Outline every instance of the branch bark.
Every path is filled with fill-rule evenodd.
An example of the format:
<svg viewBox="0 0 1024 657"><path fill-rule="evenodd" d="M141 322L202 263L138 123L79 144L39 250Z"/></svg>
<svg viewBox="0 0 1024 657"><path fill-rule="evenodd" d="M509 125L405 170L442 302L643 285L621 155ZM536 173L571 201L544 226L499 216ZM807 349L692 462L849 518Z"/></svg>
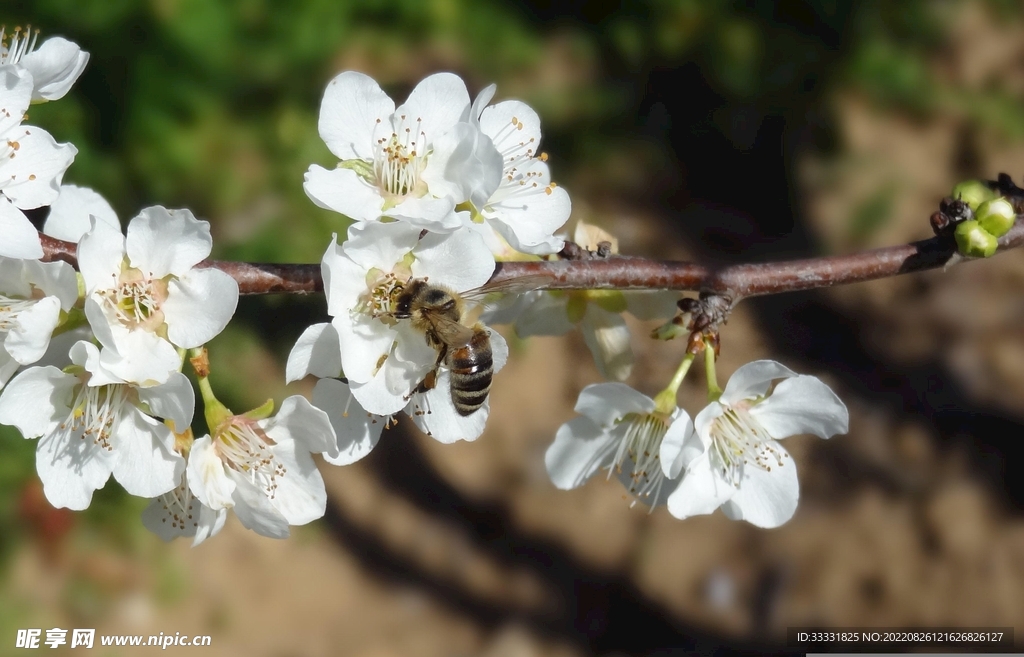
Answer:
<svg viewBox="0 0 1024 657"><path fill-rule="evenodd" d="M735 300L743 297L772 294L860 282L942 267L957 255L952 237L937 237L927 240L851 254L777 262L740 264L713 268L689 262L659 261L636 257L614 256L603 258L526 262L499 262L490 282L504 282L527 276L549 277L551 281L539 289L608 289L631 290L669 289L683 291L711 292L728 296ZM304 294L324 291L319 264L270 264L207 260L198 266L218 268L235 278L242 294L296 293ZM64 260L77 268L76 245L41 235L45 260ZM999 241L999 252L1024 245L1024 222L1019 221Z"/></svg>

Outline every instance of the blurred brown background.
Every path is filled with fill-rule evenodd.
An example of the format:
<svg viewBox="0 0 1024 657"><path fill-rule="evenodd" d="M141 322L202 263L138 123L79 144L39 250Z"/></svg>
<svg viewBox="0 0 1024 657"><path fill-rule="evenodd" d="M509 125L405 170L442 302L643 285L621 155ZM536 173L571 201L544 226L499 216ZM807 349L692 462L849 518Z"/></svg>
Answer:
<svg viewBox="0 0 1024 657"><path fill-rule="evenodd" d="M0 654L12 649L17 628L95 627L99 633L212 635L206 655L511 656L778 652L793 625L1012 626L1024 641L1024 478L1018 476L1024 430L1024 253L1013 252L951 270L824 291L745 300L722 333L721 379L752 358L774 358L830 383L851 409L851 432L828 442L799 437L786 441L802 478L800 508L787 526L767 532L716 515L679 522L663 510L629 509L620 485L599 478L576 492L557 492L547 479L542 456L583 386L599 379L580 336L513 341L513 360L496 379L488 431L475 444L439 445L402 421L364 462L346 468L322 467L331 499L326 517L283 541L260 538L231 520L223 533L195 550L186 541L164 546L137 521L144 502L128 498L111 482L82 515L49 508L33 473L34 445L3 429L0 494ZM32 121L81 149L65 180L94 187L110 199L125 221L146 205L186 206L213 223L219 258L314 263L342 222L308 202L300 185L309 162L334 163L315 133L319 98L329 78L350 67L371 74L400 101L426 73L451 69L466 78L471 94L495 80L500 98L524 99L540 112L555 178L573 197L574 215L617 233L623 253L727 263L837 253L927 238L929 213L959 179L1024 173L1024 27L1017 2L905 2L636 0L619 5L455 0L339 2L161 0L98 2L27 0L5 4L7 26L29 22L78 41L93 58L71 97L33 109ZM311 389L309 384L283 387L283 359L304 326L326 317L322 298L244 298L235 322L213 345L214 383L236 411ZM655 344L644 336L651 326L634 323L637 361L630 384L651 395L668 381L683 344ZM703 407L705 392L693 377L680 397L691 414Z"/></svg>

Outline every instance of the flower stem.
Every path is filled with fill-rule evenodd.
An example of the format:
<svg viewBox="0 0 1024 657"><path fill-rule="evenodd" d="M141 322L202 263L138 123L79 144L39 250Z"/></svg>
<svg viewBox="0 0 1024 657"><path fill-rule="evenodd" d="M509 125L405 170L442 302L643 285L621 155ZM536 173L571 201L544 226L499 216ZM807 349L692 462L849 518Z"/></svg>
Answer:
<svg viewBox="0 0 1024 657"><path fill-rule="evenodd" d="M224 421L233 415L231 411L216 398L209 380L209 364L208 353L204 346L189 350L190 363L197 376L197 380L204 406L204 413L207 424L211 432Z"/></svg>
<svg viewBox="0 0 1024 657"><path fill-rule="evenodd" d="M661 413L670 414L675 410L677 393L680 386L692 364L695 358L695 354L687 354L680 364L667 387L659 393L655 398L656 410Z"/></svg>
<svg viewBox="0 0 1024 657"><path fill-rule="evenodd" d="M709 401L716 401L721 397L722 391L717 382L717 377L715 365L715 353L714 348L710 341L706 340L705 343L704 355Z"/></svg>

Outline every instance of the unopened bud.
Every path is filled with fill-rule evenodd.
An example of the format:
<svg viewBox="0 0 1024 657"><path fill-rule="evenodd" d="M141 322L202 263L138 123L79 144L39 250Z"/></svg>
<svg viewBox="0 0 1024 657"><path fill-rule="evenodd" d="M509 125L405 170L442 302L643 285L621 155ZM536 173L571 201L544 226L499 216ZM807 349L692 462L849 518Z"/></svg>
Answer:
<svg viewBox="0 0 1024 657"><path fill-rule="evenodd" d="M959 224L955 231L955 238L958 246L958 250L963 256L983 258L991 256L996 252L998 245L997 239L979 225L979 221L971 220Z"/></svg>
<svg viewBox="0 0 1024 657"><path fill-rule="evenodd" d="M1004 198L997 198L981 204L976 212L976 216L980 226L997 239L1007 233L1014 224L1016 217L1012 204Z"/></svg>
<svg viewBox="0 0 1024 657"><path fill-rule="evenodd" d="M977 211L981 204L997 197L997 193L980 180L968 180L961 182L955 186L952 193L952 198L964 201L972 210Z"/></svg>

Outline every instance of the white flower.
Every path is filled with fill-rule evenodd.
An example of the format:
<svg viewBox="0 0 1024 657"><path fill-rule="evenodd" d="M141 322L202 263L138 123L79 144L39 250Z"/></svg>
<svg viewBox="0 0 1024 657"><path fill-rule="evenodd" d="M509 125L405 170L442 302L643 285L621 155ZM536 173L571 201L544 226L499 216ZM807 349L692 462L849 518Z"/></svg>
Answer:
<svg viewBox="0 0 1024 657"><path fill-rule="evenodd" d="M33 82L32 101L43 101L56 100L63 97L82 73L89 59L89 53L82 51L78 45L61 37L53 37L48 39L37 49L39 31L32 32L30 28L23 32L17 27L8 38L3 27L0 27L0 66L15 66L24 68L31 74Z"/></svg>
<svg viewBox="0 0 1024 657"><path fill-rule="evenodd" d="M815 377L797 374L777 362L762 360L745 364L733 374L719 400L712 402L699 413L694 422L699 445L694 445L681 455L686 471L679 486L668 498L668 510L678 518L711 513L720 506L729 518L745 520L759 527L770 528L784 524L795 512L800 491L795 466L787 452L776 440L799 434L813 434L825 439L848 430L849 415L845 406L832 390Z"/></svg>
<svg viewBox="0 0 1024 657"><path fill-rule="evenodd" d="M458 293L484 285L494 271L494 260L478 235L468 231L445 234L429 233L421 238L419 229L405 222L356 224L349 228L349 239L341 247L332 242L322 262L329 313L340 342L342 367L356 399L364 409L376 415L389 416L405 407L413 390L437 364L438 352L408 320L397 321L390 316L392 296L411 278L427 279L429 283Z"/></svg>
<svg viewBox="0 0 1024 657"><path fill-rule="evenodd" d="M485 107L493 96L495 89L493 85L482 91L473 104L472 115L480 129L499 154L503 169L497 187L490 189L485 201L481 202L471 199L483 219L488 223L517 251L539 255L557 253L564 246L564 239L553 234L569 219L571 204L567 192L551 182L546 155L538 150L541 134L539 117L533 109L521 101L509 100Z"/></svg>
<svg viewBox="0 0 1024 657"><path fill-rule="evenodd" d="M390 426L391 418L366 412L354 398L348 382L340 378L342 374L338 333L331 324L322 323L308 327L299 338L289 355L286 368L286 382L291 382L311 374L320 378L313 390L312 401L314 406L326 412L336 435L336 445L323 453L324 459L335 465L345 465L353 463L367 455L378 442L383 428Z"/></svg>
<svg viewBox="0 0 1024 657"><path fill-rule="evenodd" d="M195 348L207 342L222 331L234 313L238 297L238 284L227 274L216 269L194 267L211 252L212 242L208 222L196 220L189 210L168 210L158 206L142 210L128 225L127 238L107 224L95 220L93 229L82 237L78 249L78 259L87 294L85 311L96 337L103 346L104 367L126 380L140 383L165 381L170 373L180 370L180 360L175 348Z"/></svg>
<svg viewBox="0 0 1024 657"><path fill-rule="evenodd" d="M340 74L329 83L322 102L319 121L320 135L328 147L341 161L337 168L329 170L314 164L305 175L304 190L317 205L343 214L357 221L374 221L383 216L404 220L426 229L451 231L459 227L462 221L454 214L455 200L436 191L430 181L446 180L448 174L432 156L433 142L465 118L470 98L461 79L450 72L429 76L417 85L404 105L396 109L394 103L371 78L363 74L349 71Z"/></svg>
<svg viewBox="0 0 1024 657"><path fill-rule="evenodd" d="M37 231L22 211L48 205L57 197L62 176L73 160L77 150L72 144L57 144L51 135L44 130L22 124L33 93L33 77L25 68L11 66L0 66L0 237L0 256L33 259L41 258L43 254Z"/></svg>
<svg viewBox="0 0 1024 657"><path fill-rule="evenodd" d="M517 335L523 337L538 335L561 335L575 327L579 328L603 378L621 381L630 375L634 362L630 332L622 313L627 311L639 319L645 320L671 317L675 314L678 295L671 291L647 291L625 292L614 290L556 290L552 291L533 291L523 294L512 306L484 315L489 322L498 323L513 321ZM594 226L578 222L574 235L576 243L589 250L597 250L599 242L608 241L612 243L611 253L618 253L617 240L610 234Z"/></svg>
<svg viewBox="0 0 1024 657"><path fill-rule="evenodd" d="M76 243L91 229L91 222L94 217L97 222L107 225L120 233L121 228L119 219L110 204L99 194L92 189L64 183L60 188L59 196L50 204L50 212L44 224L43 233L54 238Z"/></svg>
<svg viewBox="0 0 1024 657"><path fill-rule="evenodd" d="M48 499L54 506L80 510L88 507L93 491L103 486L111 475L131 494L149 498L163 494L176 486L185 467L184 461L174 450L174 437L169 427L149 415L170 419L177 428L190 425L194 408L194 392L186 377L177 372L164 384L147 388L130 385L104 369L97 348L88 342L79 342L71 350L71 358L83 373L77 376L51 367L32 367L20 373L8 384L0 397L0 422L17 427L26 438L40 438L36 458L37 470Z"/></svg>
<svg viewBox="0 0 1024 657"><path fill-rule="evenodd" d="M0 257L0 389L19 367L32 364L41 359L47 351L52 333L61 320L61 313L70 310L78 298L77 278L73 269L64 262L43 263L38 261L13 259Z"/></svg>
<svg viewBox="0 0 1024 657"><path fill-rule="evenodd" d="M144 526L166 542L179 537L194 537L193 547L197 546L208 538L218 533L224 526L227 515L227 508L215 511L196 498L189 487L187 476L183 469L179 485L167 493L153 499L143 512L141 518Z"/></svg>
<svg viewBox="0 0 1024 657"><path fill-rule="evenodd" d="M556 486L564 490L579 487L600 470L608 470L608 477L616 475L634 498L654 508L666 501L669 491L664 482L677 478L683 468L680 454L694 429L687 412L676 407L669 411L659 411L655 401L622 383L601 383L589 385L581 391L575 409L580 415L559 428L554 442L546 452L545 462L549 475Z"/></svg>
<svg viewBox="0 0 1024 657"><path fill-rule="evenodd" d="M213 429L211 434L195 440L189 455L187 473L190 488L200 502L216 512L232 508L244 526L262 535L277 538L288 537L290 525L303 525L324 515L326 502L326 493L323 480L309 452L329 452L337 442L326 414L300 396L292 396L285 400L276 416L260 420L241 415L230 416Z"/></svg>

